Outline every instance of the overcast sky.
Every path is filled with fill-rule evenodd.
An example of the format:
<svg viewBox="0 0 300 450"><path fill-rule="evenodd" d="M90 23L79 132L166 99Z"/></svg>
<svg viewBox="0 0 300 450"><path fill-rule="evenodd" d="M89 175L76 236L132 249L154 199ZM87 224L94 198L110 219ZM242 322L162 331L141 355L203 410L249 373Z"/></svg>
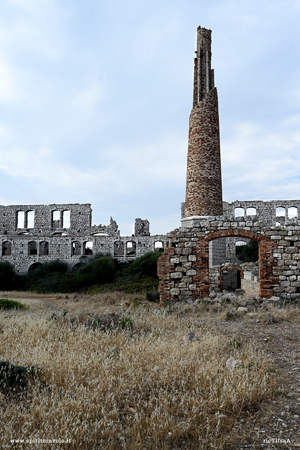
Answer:
<svg viewBox="0 0 300 450"><path fill-rule="evenodd" d="M150 233L165 233L180 226L180 203L185 200L185 187L188 123L192 102L193 64L197 25L212 29L212 65L219 96L223 189L223 197L225 201L247 200L300 199L300 0L68 0L1 0L0 16L0 204L92 203L93 224L109 224L110 215L116 220L123 235L132 233L132 224L137 217L150 220Z"/></svg>

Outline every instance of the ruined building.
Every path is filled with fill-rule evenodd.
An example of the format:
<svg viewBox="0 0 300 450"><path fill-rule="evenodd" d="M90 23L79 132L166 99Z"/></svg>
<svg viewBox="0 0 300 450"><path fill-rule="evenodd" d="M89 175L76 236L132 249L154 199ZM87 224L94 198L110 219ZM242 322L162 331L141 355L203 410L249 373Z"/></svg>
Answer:
<svg viewBox="0 0 300 450"><path fill-rule="evenodd" d="M22 205L0 206L0 216L1 260L10 262L18 273L24 273L35 268L40 264L54 260L60 260L68 263L71 270L75 272L93 256L99 253L109 254L121 261L130 261L148 252L162 249L166 247L166 235L150 235L149 220L135 219L134 233L130 236L121 236L116 222L111 218L109 225L92 225L92 212L90 204L53 204L51 205Z"/></svg>
<svg viewBox="0 0 300 450"><path fill-rule="evenodd" d="M161 301L194 299L207 297L211 291L223 291L225 274L234 273L244 289L253 291L261 297L269 298L273 295L280 294L286 297L300 297L300 220L299 216L300 200L280 201L237 201L230 203L222 201L219 125L217 90L214 83L214 73L211 67L211 30L197 27L197 47L194 68L193 108L190 115L187 166L186 191L186 200L182 207L181 227L168 235L169 245L158 261L159 288ZM235 256L235 246L238 241L247 241L254 240L259 244L258 274L247 274Z"/></svg>

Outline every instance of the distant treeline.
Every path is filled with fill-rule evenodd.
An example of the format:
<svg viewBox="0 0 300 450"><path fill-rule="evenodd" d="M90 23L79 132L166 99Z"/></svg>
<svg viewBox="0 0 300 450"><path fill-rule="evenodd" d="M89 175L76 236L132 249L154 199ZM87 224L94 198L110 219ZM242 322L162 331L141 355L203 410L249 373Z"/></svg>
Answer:
<svg viewBox="0 0 300 450"><path fill-rule="evenodd" d="M85 291L95 292L109 290L119 290L127 292L141 292L156 289L158 285L157 270L157 259L163 252L149 252L130 263L119 262L109 255L98 254L86 264L81 267L76 273L72 273L69 269L68 264L57 260L39 265L33 270L24 275L20 275L16 273L13 266L8 262L0 262L0 290L16 290L29 291L41 293L65 293Z"/></svg>

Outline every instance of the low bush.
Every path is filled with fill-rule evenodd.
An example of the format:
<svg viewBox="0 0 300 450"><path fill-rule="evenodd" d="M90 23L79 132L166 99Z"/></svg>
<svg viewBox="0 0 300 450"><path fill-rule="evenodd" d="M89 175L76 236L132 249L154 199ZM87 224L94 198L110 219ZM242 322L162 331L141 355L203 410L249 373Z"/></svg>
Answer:
<svg viewBox="0 0 300 450"><path fill-rule="evenodd" d="M17 279L18 277L16 273L15 272L13 265L11 264L7 261L3 262L0 262L0 290L10 290L15 288Z"/></svg>
<svg viewBox="0 0 300 450"><path fill-rule="evenodd" d="M13 392L17 392L24 391L28 386L29 382L35 378L42 378L42 373L41 369L36 368L28 366L18 366L13 364L8 361L0 361L0 389L4 394L8 394Z"/></svg>
<svg viewBox="0 0 300 450"><path fill-rule="evenodd" d="M82 288L97 284L98 285L109 283L113 281L116 273L116 268L117 264L115 260L110 256L104 256L100 255L88 264L80 269L74 277L76 286L78 286L78 288Z"/></svg>
<svg viewBox="0 0 300 450"><path fill-rule="evenodd" d="M29 308L23 304L19 302L7 299L0 299L0 309L8 310L11 309L22 309Z"/></svg>
<svg viewBox="0 0 300 450"><path fill-rule="evenodd" d="M157 252L149 252L140 257L136 258L129 267L126 273L126 276L133 277L133 276L142 277L143 276L157 278L157 260L161 255L163 251Z"/></svg>
<svg viewBox="0 0 300 450"><path fill-rule="evenodd" d="M151 302L159 302L160 298L157 287L153 287L152 289L147 291L146 294L146 299Z"/></svg>

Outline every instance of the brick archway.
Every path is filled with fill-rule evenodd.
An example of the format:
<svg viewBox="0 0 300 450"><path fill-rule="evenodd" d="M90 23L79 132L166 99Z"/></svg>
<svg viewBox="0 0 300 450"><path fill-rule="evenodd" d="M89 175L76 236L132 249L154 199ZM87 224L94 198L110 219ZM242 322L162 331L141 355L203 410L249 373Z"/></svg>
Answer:
<svg viewBox="0 0 300 450"><path fill-rule="evenodd" d="M196 272L196 274L193 278L193 282L196 287L193 294L195 298L204 297L209 296L209 242L216 239L224 237L243 237L257 241L259 245L259 296L269 298L274 294L273 288L279 281L279 277L273 275L273 266L276 265L276 258L274 258L273 253L277 247L277 243L268 237L261 234L252 232L248 230L234 229L228 229L211 232L204 237L199 237L199 244L193 248L193 253L196 257L193 263L193 268Z"/></svg>
<svg viewBox="0 0 300 450"><path fill-rule="evenodd" d="M229 270L231 269L236 270L240 272L240 280L244 278L244 270L240 267L236 265L227 265L229 266L225 266L221 268L220 269L220 277L219 288L221 293L223 290L223 273L225 270Z"/></svg>

